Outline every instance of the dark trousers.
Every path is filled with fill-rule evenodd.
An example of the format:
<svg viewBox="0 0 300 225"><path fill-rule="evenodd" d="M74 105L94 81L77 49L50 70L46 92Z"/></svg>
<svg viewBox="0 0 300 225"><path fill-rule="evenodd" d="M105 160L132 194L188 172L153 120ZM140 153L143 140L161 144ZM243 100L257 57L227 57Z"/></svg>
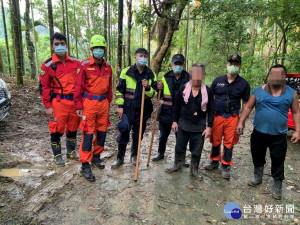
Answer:
<svg viewBox="0 0 300 225"><path fill-rule="evenodd" d="M139 133L140 121L140 109L136 109L133 121L129 121L132 132L132 138L133 142L138 142ZM129 137L130 131L126 131L128 132L122 132L118 135L117 140L118 143L123 145L127 145L129 141ZM142 134L142 138L144 133L145 132L147 120L150 118L151 114L147 114L145 112L143 117Z"/></svg>
<svg viewBox="0 0 300 225"><path fill-rule="evenodd" d="M265 158L266 156L267 146L270 150L271 164L271 173L272 177L276 180L285 180L284 173L284 163L287 149L287 145L286 134L278 135L271 135L262 133L254 129L251 135L251 151L254 167L263 167L266 162Z"/></svg>
<svg viewBox="0 0 300 225"><path fill-rule="evenodd" d="M168 138L170 134L172 128L172 124L165 123L159 122L159 131L160 129L159 143L163 143L161 144L167 143ZM175 134L177 138L177 131Z"/></svg>
<svg viewBox="0 0 300 225"><path fill-rule="evenodd" d="M176 142L175 151L176 154L181 155L179 156L185 155L188 142L189 142L190 150L190 151L192 155L192 162L199 164L202 152L204 141L204 136L202 136L202 132L191 132L185 131L179 128L178 131Z"/></svg>

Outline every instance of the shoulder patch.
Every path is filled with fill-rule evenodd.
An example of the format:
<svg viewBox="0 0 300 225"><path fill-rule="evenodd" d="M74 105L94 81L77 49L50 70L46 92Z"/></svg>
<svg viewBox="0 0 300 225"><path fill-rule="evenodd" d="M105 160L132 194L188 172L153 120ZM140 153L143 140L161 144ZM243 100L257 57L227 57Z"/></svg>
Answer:
<svg viewBox="0 0 300 225"><path fill-rule="evenodd" d="M40 75L43 76L45 75L45 71L43 70L41 70Z"/></svg>
<svg viewBox="0 0 300 225"><path fill-rule="evenodd" d="M84 60L86 61L82 61L81 65L83 66L88 63L90 63L90 60Z"/></svg>
<svg viewBox="0 0 300 225"><path fill-rule="evenodd" d="M52 59L46 63L45 64L46 67L49 67L52 63Z"/></svg>
<svg viewBox="0 0 300 225"><path fill-rule="evenodd" d="M45 62L45 64L52 60L52 57L49 57Z"/></svg>

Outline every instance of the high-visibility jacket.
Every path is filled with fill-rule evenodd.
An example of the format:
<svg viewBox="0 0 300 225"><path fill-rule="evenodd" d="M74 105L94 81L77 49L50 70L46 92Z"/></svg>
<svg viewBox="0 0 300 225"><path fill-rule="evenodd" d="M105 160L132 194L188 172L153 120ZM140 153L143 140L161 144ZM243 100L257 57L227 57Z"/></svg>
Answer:
<svg viewBox="0 0 300 225"><path fill-rule="evenodd" d="M141 101L141 97L136 93L137 85L137 81L135 77L137 72L136 69L136 65L132 65L132 66L125 68L121 71L120 77L117 85L116 98L116 102L118 106L124 109L124 114L126 114L129 120L132 121L135 114L136 106ZM156 75L149 67L145 66L143 73L138 76L142 76L142 79L148 79L149 89L145 91L144 115L148 115L152 113L153 109L151 98L157 96L157 79Z"/></svg>
<svg viewBox="0 0 300 225"><path fill-rule="evenodd" d="M52 90L54 94L59 95L74 95L76 77L81 71L81 65L79 60L73 57L66 55L65 61L64 63L59 60L55 53L42 64L39 79L40 79L39 83L40 95L42 97L42 101L45 107L48 108L52 107L50 93Z"/></svg>
<svg viewBox="0 0 300 225"><path fill-rule="evenodd" d="M162 94L161 94L163 102L160 106L158 114L158 121L163 123L170 124L173 122L173 102L175 102L176 98L176 96L174 96L174 88L175 90L173 79L174 81L175 77L173 70L165 74L162 79L163 87ZM189 73L184 70L181 75L180 79L180 86L185 84L186 83L190 80L190 77ZM178 89L179 91L179 86Z"/></svg>
<svg viewBox="0 0 300 225"><path fill-rule="evenodd" d="M77 76L74 98L76 106L76 109L83 109L83 102L85 98L83 98L83 93L87 94L92 97L93 96L99 96L106 95L110 103L112 100L112 69L110 65L103 59L101 68L100 70L99 66L95 63L93 55L92 57L86 59L81 62L82 68L82 72Z"/></svg>

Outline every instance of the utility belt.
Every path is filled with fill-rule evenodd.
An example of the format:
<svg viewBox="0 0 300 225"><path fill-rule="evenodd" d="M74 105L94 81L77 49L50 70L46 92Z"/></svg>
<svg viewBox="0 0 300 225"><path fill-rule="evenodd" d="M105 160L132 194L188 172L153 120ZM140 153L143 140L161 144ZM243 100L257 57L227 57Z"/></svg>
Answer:
<svg viewBox="0 0 300 225"><path fill-rule="evenodd" d="M220 116L226 118L238 116L238 114L234 113L227 113L215 112L216 117L217 116Z"/></svg>
<svg viewBox="0 0 300 225"><path fill-rule="evenodd" d="M88 98L90 100L96 100L101 101L108 97L108 94L107 93L103 95L99 96L89 94L85 93L83 95L84 98Z"/></svg>
<svg viewBox="0 0 300 225"><path fill-rule="evenodd" d="M54 93L53 94L53 98L56 98L58 102L60 99L73 100L73 95L62 95Z"/></svg>

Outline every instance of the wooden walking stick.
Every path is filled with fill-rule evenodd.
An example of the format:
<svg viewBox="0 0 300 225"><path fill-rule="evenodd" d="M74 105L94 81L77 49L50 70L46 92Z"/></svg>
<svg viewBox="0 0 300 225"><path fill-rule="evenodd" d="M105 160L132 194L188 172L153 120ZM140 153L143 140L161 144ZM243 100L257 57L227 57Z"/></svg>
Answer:
<svg viewBox="0 0 300 225"><path fill-rule="evenodd" d="M141 144L142 134L143 118L144 106L145 92L145 88L143 85L142 92L142 97L141 108L140 123L139 132L138 149L136 163L136 167L135 172L134 181L137 182L138 176L139 162L140 154Z"/></svg>
<svg viewBox="0 0 300 225"><path fill-rule="evenodd" d="M156 124L158 115L158 111L160 103L161 92L161 88L158 92L158 96L157 100L156 109L155 117L153 127L151 140L150 145L148 156L147 162L147 166L149 166L150 159L152 148L153 143L154 139L155 132L156 128Z"/></svg>

